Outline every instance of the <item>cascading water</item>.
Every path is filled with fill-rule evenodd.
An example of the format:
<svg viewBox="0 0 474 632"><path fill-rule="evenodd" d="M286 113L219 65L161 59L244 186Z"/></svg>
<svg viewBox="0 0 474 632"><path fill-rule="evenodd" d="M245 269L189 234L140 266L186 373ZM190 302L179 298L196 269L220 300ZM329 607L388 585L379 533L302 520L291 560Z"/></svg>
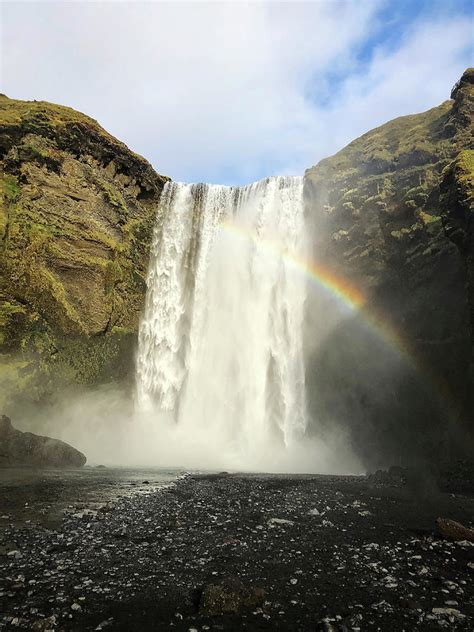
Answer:
<svg viewBox="0 0 474 632"><path fill-rule="evenodd" d="M188 433L223 438L238 454L257 453L261 446L279 443L288 447L305 433L306 423L303 353L303 317L305 297L305 280L297 271L293 257L304 256L305 236L302 194L304 179L297 177L273 177L241 188L215 185L191 185L172 182L166 184L158 211L151 252L145 309L140 327L137 363L137 397L139 410L147 410L159 420L164 413Z"/></svg>

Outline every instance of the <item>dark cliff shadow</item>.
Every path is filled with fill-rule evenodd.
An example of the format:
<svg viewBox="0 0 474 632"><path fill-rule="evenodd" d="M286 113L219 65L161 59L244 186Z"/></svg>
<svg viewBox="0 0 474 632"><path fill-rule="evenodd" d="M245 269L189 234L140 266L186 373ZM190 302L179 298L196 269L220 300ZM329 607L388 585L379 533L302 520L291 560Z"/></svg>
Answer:
<svg viewBox="0 0 474 632"><path fill-rule="evenodd" d="M466 443L458 405L433 367L426 367L401 353L373 332L361 316L355 316L341 322L332 330L316 351L309 354L306 361L307 404L310 417L310 433L330 436L334 432L345 432L354 451L369 470L390 465L423 465L431 468L441 461L449 460L462 453Z"/></svg>

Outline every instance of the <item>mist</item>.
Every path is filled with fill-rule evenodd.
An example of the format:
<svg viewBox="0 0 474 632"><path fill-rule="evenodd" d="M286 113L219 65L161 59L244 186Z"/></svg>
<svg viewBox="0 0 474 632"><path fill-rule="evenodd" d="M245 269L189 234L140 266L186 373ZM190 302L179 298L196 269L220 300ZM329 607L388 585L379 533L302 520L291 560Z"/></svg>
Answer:
<svg viewBox="0 0 474 632"><path fill-rule="evenodd" d="M87 456L88 464L92 466L100 465L135 468L174 468L186 470L213 471L280 472L360 474L363 470L362 464L347 447L343 433L332 432L331 436L304 438L287 447L277 440L245 448L226 433L224 427L219 433L213 425L207 430L201 428L198 432L190 432L188 424L176 424L172 414L135 411L133 393L113 385L80 392L72 391L57 394L55 403L45 410L23 414L19 411L14 412L15 425L22 430L55 437L74 446Z"/></svg>
<svg viewBox="0 0 474 632"><path fill-rule="evenodd" d="M369 305L358 311L349 302L298 267L293 256L325 263L325 253L318 240L325 233L324 216L314 211L312 198L302 199L303 178L271 178L239 189L212 185L167 184L157 217L148 273L148 288L129 382L57 392L49 405L12 412L17 427L60 439L83 451L91 465L180 468L204 471L215 470L334 474L360 474L379 467L432 462L434 449L442 442L441 431L453 433L436 392L416 368L379 334L368 318Z"/></svg>
<svg viewBox="0 0 474 632"><path fill-rule="evenodd" d="M342 423L322 424L309 410L310 392L317 386L305 377L307 359L324 345L345 313L323 297L299 262L310 257L303 199L303 178L277 176L240 188L172 183L166 185L157 217L150 258L145 305L140 324L135 367L130 367L137 383L122 391L116 386L59 394L50 410L20 417L19 424L70 442L96 464L149 467L176 467L213 470L361 474L363 467L351 448L347 430Z"/></svg>

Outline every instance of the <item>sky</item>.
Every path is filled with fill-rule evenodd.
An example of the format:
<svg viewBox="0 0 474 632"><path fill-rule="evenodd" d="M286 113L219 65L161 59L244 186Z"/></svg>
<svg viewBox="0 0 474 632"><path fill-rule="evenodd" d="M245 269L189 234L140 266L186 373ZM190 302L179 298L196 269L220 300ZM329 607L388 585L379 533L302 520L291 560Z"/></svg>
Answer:
<svg viewBox="0 0 474 632"><path fill-rule="evenodd" d="M63 1L59 2L18 2L1 3L0 90L11 98L45 100L70 106L95 118L102 126L152 163L156 170L178 181L240 184L277 174L303 174L305 169L332 154L363 133L395 117L429 109L448 99L451 88L466 67L473 65L473 2L461 0L324 0L309 2L118 2Z"/></svg>

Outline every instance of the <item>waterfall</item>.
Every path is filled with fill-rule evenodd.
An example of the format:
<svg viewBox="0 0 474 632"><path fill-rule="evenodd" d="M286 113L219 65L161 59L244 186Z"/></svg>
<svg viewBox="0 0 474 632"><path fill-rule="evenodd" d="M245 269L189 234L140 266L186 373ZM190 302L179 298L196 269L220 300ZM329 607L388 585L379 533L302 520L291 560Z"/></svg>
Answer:
<svg viewBox="0 0 474 632"><path fill-rule="evenodd" d="M288 446L304 434L306 426L303 350L302 346L305 279L298 270L297 261L305 253L305 232L303 210L303 179L298 177L272 177L241 188L201 184L194 185L170 182L165 185L158 211L151 249L144 314L140 324L137 360L137 406L159 419L164 411L189 433L207 433L210 438L224 435L239 450L248 450L272 440Z"/></svg>

